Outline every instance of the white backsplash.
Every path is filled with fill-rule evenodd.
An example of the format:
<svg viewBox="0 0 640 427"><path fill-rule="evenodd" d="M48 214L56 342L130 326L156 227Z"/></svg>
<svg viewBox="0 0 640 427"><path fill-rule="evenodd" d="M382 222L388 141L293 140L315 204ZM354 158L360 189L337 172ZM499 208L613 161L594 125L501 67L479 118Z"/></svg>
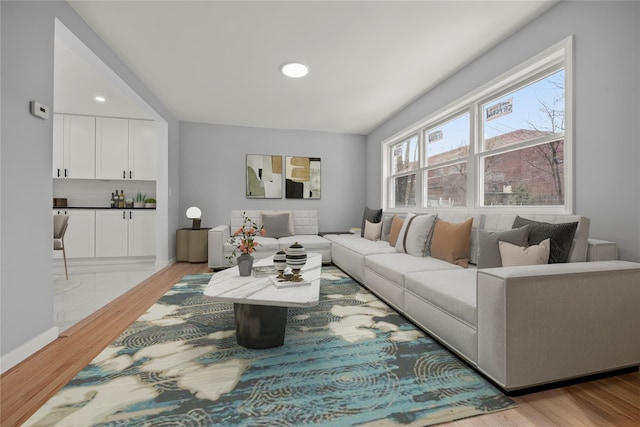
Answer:
<svg viewBox="0 0 640 427"><path fill-rule="evenodd" d="M148 198L156 198L156 181L114 180L92 180L70 179L53 179L53 198L67 198L67 205L70 207L109 207L112 192L123 190L126 198L132 197L135 200L137 193L140 192Z"/></svg>

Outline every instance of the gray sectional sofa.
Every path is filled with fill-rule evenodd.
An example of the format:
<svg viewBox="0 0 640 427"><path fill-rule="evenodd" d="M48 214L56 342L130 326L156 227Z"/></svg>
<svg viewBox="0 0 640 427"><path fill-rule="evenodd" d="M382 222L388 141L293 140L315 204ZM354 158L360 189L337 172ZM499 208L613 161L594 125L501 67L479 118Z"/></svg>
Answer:
<svg viewBox="0 0 640 427"><path fill-rule="evenodd" d="M507 267L477 268L481 231L501 231L511 229L516 215L506 214L476 214L449 211L439 213L437 218L452 223L461 223L473 217L470 244L470 262L467 268L429 256L416 256L398 252L384 240L374 241L352 234L324 235L331 243L331 260L339 267L507 391L511 391L594 374L640 365L640 264L615 260L610 242L589 240L589 219L581 216L559 215L521 215L529 219L551 223L578 222L567 263Z"/></svg>

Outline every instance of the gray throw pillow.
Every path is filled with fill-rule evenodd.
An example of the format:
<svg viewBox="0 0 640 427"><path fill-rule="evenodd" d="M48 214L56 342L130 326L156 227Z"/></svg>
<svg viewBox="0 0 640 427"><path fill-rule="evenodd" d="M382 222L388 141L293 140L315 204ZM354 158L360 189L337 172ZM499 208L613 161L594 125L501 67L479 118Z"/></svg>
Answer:
<svg viewBox="0 0 640 427"><path fill-rule="evenodd" d="M365 207L362 220L361 229L361 237L364 237L365 221L368 221L372 223L379 223L382 218L382 209L378 209L376 210Z"/></svg>
<svg viewBox="0 0 640 427"><path fill-rule="evenodd" d="M481 229L479 236L479 248L477 268L480 269L484 268L501 267L502 261L499 246L499 241L510 243L519 246L528 246L529 225L526 225L520 228L496 232L488 232Z"/></svg>
<svg viewBox="0 0 640 427"><path fill-rule="evenodd" d="M382 217L382 223L381 238L380 240L388 242L391 229L391 227L393 219L393 215L387 215Z"/></svg>
<svg viewBox="0 0 640 427"><path fill-rule="evenodd" d="M289 217L289 213L265 213L263 212L261 216L262 218L262 224L264 228L265 233L265 237L277 238L290 236Z"/></svg>
<svg viewBox="0 0 640 427"><path fill-rule="evenodd" d="M511 228L519 228L525 225L530 225L528 243L530 245L537 245L549 237L551 241L549 260L549 264L556 263L563 263L567 262L573 241L574 236L578 226L578 222L552 224L552 223L541 222L528 219L517 216Z"/></svg>

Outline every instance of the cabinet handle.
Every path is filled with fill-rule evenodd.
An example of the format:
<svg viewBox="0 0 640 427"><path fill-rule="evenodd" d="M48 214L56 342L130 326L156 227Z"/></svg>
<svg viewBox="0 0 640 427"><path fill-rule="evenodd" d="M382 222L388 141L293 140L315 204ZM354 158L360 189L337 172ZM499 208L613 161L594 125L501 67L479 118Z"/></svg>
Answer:
<svg viewBox="0 0 640 427"><path fill-rule="evenodd" d="M130 219L132 219L132 211L130 211Z"/></svg>
<svg viewBox="0 0 640 427"><path fill-rule="evenodd" d="M68 172L67 168L64 168L64 176L65 178L68 177Z"/></svg>
<svg viewBox="0 0 640 427"><path fill-rule="evenodd" d="M123 210L123 219L126 219L126 214Z"/></svg>
<svg viewBox="0 0 640 427"><path fill-rule="evenodd" d="M126 179L126 171L123 170L123 179Z"/></svg>
<svg viewBox="0 0 640 427"><path fill-rule="evenodd" d="M132 179L132 171L129 171L129 178Z"/></svg>
<svg viewBox="0 0 640 427"><path fill-rule="evenodd" d="M60 177L60 168L57 168L57 177Z"/></svg>

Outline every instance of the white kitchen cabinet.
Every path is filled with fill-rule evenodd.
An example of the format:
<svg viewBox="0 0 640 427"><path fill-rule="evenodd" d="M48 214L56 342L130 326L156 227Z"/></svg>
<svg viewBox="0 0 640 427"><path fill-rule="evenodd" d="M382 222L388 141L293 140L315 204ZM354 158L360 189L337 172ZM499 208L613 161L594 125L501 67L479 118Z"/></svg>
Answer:
<svg viewBox="0 0 640 427"><path fill-rule="evenodd" d="M144 120L129 120L129 162L130 178L137 180L156 180L156 166L157 148L155 126L155 122Z"/></svg>
<svg viewBox="0 0 640 427"><path fill-rule="evenodd" d="M125 180L156 180L156 146L155 123L147 120L133 120L112 118L96 117L96 179Z"/></svg>
<svg viewBox="0 0 640 427"><path fill-rule="evenodd" d="M53 178L95 179L95 117L54 114L53 129Z"/></svg>
<svg viewBox="0 0 640 427"><path fill-rule="evenodd" d="M129 179L130 172L129 165L129 121L125 119L98 117L96 119L96 178L116 180Z"/></svg>
<svg viewBox="0 0 640 427"><path fill-rule="evenodd" d="M155 256L155 211L133 210L97 210L96 215L96 257Z"/></svg>
<svg viewBox="0 0 640 427"><path fill-rule="evenodd" d="M130 212L128 226L128 256L155 256L156 252L156 216L155 211L133 210L128 212Z"/></svg>
<svg viewBox="0 0 640 427"><path fill-rule="evenodd" d="M91 258L95 257L95 211L86 209L54 209L52 214L64 214L69 215L69 220L67 230L64 237L65 251L68 259L75 258ZM62 251L54 251L54 258L62 258Z"/></svg>

